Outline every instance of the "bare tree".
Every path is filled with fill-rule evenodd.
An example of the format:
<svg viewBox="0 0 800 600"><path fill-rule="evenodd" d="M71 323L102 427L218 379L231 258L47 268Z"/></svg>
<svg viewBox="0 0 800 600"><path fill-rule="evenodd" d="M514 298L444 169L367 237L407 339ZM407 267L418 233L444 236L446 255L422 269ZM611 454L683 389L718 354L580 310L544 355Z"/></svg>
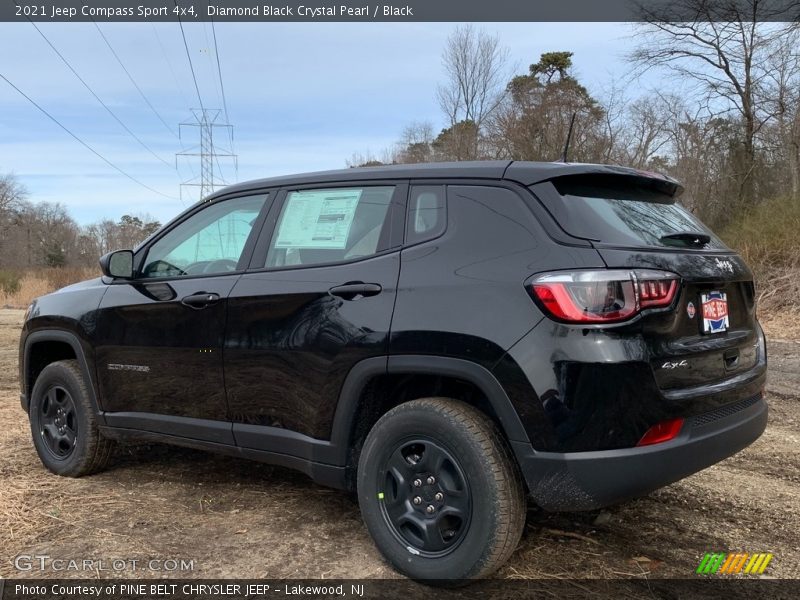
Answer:
<svg viewBox="0 0 800 600"><path fill-rule="evenodd" d="M27 194L26 190L16 179L12 174L0 176L0 254L4 254L8 251L9 241L9 234L16 221L16 210L24 200Z"/></svg>
<svg viewBox="0 0 800 600"><path fill-rule="evenodd" d="M397 144L397 148L394 154L395 162L400 163L420 163L435 161L432 145L434 140L433 127L431 123L427 122L413 122L404 128L400 139Z"/></svg>
<svg viewBox="0 0 800 600"><path fill-rule="evenodd" d="M675 107L680 101L673 95L650 94L639 98L629 104L621 117L622 125L617 133L616 154L615 158L617 162L638 168L652 168L656 159L667 154L670 150L671 132L673 132Z"/></svg>
<svg viewBox="0 0 800 600"><path fill-rule="evenodd" d="M539 62L530 65L528 74L515 76L507 85L508 95L500 108L487 122L487 139L496 148L495 157L519 160L555 160L561 157L572 119L576 115L570 148L570 160L601 163L608 155L609 140L605 110L572 73L572 53L562 51L542 53Z"/></svg>
<svg viewBox="0 0 800 600"><path fill-rule="evenodd" d="M767 22L779 19L781 14L774 11L786 10L785 4L761 0L677 0L668 6L660 5L656 8L642 5L641 43L629 57L644 70L661 67L669 69L684 81L693 82L702 96L702 101L713 115L736 113L741 122L742 165L739 171L739 201L749 202L753 201L753 175L756 164L756 137L759 131L774 115L764 109L764 88L776 48L786 36L786 27Z"/></svg>
<svg viewBox="0 0 800 600"><path fill-rule="evenodd" d="M767 70L765 80L766 111L775 117L774 130L765 131L760 137L762 146L778 155L785 165L792 196L800 199L800 31L795 28L786 28L785 34L774 45L774 50L770 57L771 68Z"/></svg>
<svg viewBox="0 0 800 600"><path fill-rule="evenodd" d="M27 193L24 187L16 179L13 175L8 174L0 176L0 213L5 212L12 208L19 202L24 199Z"/></svg>
<svg viewBox="0 0 800 600"><path fill-rule="evenodd" d="M448 39L443 53L442 60L448 81L438 87L437 94L439 104L447 119L451 128L459 123L468 122L474 123L476 132L479 136L485 120L496 110L502 101L505 91L505 75L504 70L508 57L508 51L500 45L499 38L477 30L471 25L465 25L457 27ZM472 155L462 158L476 158L478 143L477 138L472 145Z"/></svg>

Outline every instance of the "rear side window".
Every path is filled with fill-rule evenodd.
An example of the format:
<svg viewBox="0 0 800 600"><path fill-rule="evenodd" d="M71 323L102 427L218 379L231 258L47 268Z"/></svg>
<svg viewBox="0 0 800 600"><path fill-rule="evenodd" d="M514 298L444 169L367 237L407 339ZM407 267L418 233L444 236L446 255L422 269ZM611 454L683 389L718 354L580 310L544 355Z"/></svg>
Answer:
<svg viewBox="0 0 800 600"><path fill-rule="evenodd" d="M413 244L435 238L442 234L446 228L447 216L444 186L413 186L409 195L409 201L408 218L406 230L406 244Z"/></svg>
<svg viewBox="0 0 800 600"><path fill-rule="evenodd" d="M298 266L340 262L368 257L388 248L390 229L387 217L395 186L375 186L300 190L287 193L268 252L266 267Z"/></svg>
<svg viewBox="0 0 800 600"><path fill-rule="evenodd" d="M557 197L542 198L550 211L565 231L573 236L613 246L634 247L645 246L720 250L728 248L704 224L680 204L671 194L669 190L664 190L660 181L641 178L618 176L571 176L554 179L552 182L558 193Z"/></svg>

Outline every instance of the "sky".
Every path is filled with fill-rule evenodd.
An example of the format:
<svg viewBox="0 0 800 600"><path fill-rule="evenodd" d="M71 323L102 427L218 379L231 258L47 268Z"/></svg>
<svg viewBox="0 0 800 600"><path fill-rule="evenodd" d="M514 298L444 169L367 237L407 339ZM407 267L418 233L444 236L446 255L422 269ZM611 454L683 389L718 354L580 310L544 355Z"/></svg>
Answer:
<svg viewBox="0 0 800 600"><path fill-rule="evenodd" d="M199 158L175 160L180 151L197 152L199 129L184 126L177 138L178 123L190 121L198 100L178 23L105 23L98 26L156 112L150 109L114 57L93 23L42 23L37 26L92 90L151 151L139 144L86 89L30 23L2 23L0 29L0 73L96 151L157 194L118 173L51 121L1 79L0 85L0 174L11 173L26 187L30 201L60 202L81 225L126 214L149 214L164 223L196 200L198 189L179 186L199 173ZM445 125L435 98L436 85L444 80L441 56L446 40L457 24L425 23L219 23L215 25L228 117L233 126L233 149L238 155L238 177L231 161L220 158L221 174L228 183L270 176L342 168L354 153L378 155L393 144L411 121L429 121L437 131ZM574 51L575 73L591 92L602 98L614 80L621 81L629 70L623 55L632 47L632 25L621 23L488 23L475 26L497 36L509 52L509 76L522 73L546 51ZM184 25L203 107L223 108L210 22ZM227 151L227 132L219 128L215 133L222 146L218 151Z"/></svg>

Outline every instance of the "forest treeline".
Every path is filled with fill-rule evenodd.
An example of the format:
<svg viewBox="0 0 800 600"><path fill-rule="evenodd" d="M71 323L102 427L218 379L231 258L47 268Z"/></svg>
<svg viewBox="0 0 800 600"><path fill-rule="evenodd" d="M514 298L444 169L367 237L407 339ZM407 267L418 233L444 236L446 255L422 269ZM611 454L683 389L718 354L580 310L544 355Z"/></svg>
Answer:
<svg viewBox="0 0 800 600"><path fill-rule="evenodd" d="M624 165L669 175L680 181L686 190L679 200L742 253L755 272L762 309L800 308L800 26L796 20L782 22L774 2L755 0L675 0L695 20L672 22L667 14L643 6L642 22L635 24L631 48L626 57L627 74L597 90L588 90L573 65L574 54L567 48L542 53L524 72L508 72L508 52L501 39L471 25L460 26L449 36L441 58L445 75L435 91L442 125L410 121L394 145L376 154L356 153L348 162L349 166L485 159L547 161L562 160L570 124L574 123L568 155L568 161ZM659 82L645 89L643 81Z"/></svg>
<svg viewBox="0 0 800 600"><path fill-rule="evenodd" d="M564 50L545 52L523 73L507 73L508 52L500 39L469 25L458 27L448 39L442 58L446 77L435 90L445 127L438 129L430 122L410 122L395 145L375 155L355 154L348 163L353 166L457 160L494 159L548 161L561 160L573 115L574 123L568 161L618 164L669 174L682 182L686 190L682 201L712 227L720 229L772 198L800 198L800 44L798 24L747 21L690 23L645 22L636 26L635 45L627 57L630 69L624 81L609 81L605 90L590 92L575 73L572 51ZM644 72L657 72L661 85L652 89L639 89ZM698 11L708 2L697 0Z"/></svg>
<svg viewBox="0 0 800 600"><path fill-rule="evenodd" d="M569 161L619 164L670 175L686 187L681 201L745 256L756 272L762 302L771 307L800 306L800 109L800 26L797 21L781 22L770 0L677 0L685 14L697 15L693 21L672 22L668 13L646 12L634 27L625 76L598 89L589 89L576 71L569 48L557 48L533 58L527 69L512 70L502 39L470 24L457 27L445 41L442 57L443 78L435 90L419 90L436 96L441 112L438 124L410 120L394 145L376 154L353 154L348 166L488 159L547 161L561 160L570 125L574 121L568 157ZM16 281L21 272L39 268L96 268L98 257L112 249L133 247L160 225L146 216L127 214L117 221L105 219L89 225L78 225L63 205L33 201L13 175L0 176L0 276ZM658 82L653 88L643 89L643 81Z"/></svg>
<svg viewBox="0 0 800 600"><path fill-rule="evenodd" d="M42 267L94 267L101 255L116 249L132 248L160 227L160 223L147 215L126 214L117 221L105 219L86 225L78 224L63 204L31 201L23 185L11 175L0 176L0 270L25 270Z"/></svg>

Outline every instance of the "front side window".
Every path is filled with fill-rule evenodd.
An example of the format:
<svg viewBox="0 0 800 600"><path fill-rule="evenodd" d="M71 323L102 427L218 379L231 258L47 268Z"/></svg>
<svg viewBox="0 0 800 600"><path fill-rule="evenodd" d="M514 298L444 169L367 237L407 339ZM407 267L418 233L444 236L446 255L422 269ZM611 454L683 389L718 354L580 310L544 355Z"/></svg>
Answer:
<svg viewBox="0 0 800 600"><path fill-rule="evenodd" d="M301 266L355 260L373 255L388 247L389 226L387 217L395 186L376 186L301 190L289 192L283 205L271 242L266 261L266 267Z"/></svg>
<svg viewBox="0 0 800 600"><path fill-rule="evenodd" d="M149 250L141 271L142 277L181 277L227 273L235 271L254 224L267 198L266 193L223 201L209 206L191 216L154 243Z"/></svg>

